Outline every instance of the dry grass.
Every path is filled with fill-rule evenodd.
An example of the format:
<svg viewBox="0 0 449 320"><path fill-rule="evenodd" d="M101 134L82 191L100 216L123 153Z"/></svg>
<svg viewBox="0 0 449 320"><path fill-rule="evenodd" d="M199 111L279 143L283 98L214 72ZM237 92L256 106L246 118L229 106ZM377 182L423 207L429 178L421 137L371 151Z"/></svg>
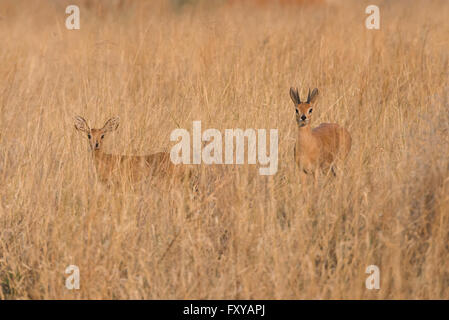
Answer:
<svg viewBox="0 0 449 320"><path fill-rule="evenodd" d="M60 1L6 1L0 3L0 206L0 299L110 298L165 299L205 298L276 299L330 298L381 299L449 298L449 109L448 62L449 7L446 1L381 1L381 31L371 31L364 28L365 7L372 2L349 1L339 5L246 7L204 4L196 9L188 5L174 9L156 1L115 2L103 7L89 0L81 3L81 31L65 30L65 5ZM279 128L280 168L274 177L259 176L255 166L202 168L199 194L178 186L167 193L152 185L136 189L106 189L96 181L86 139L73 128L73 117L80 113L98 127L111 115L121 116L121 127L105 145L108 152L138 154L170 149L169 134L176 127L191 129L193 120L201 120L204 128ZM293 163L294 111L288 92L290 85L321 89L314 122L335 121L348 128L354 139L345 174L333 179L322 178L315 184L300 186ZM65 289L65 268L72 263L81 269L81 289L72 291ZM376 264L381 270L381 290L365 289L366 266Z"/></svg>

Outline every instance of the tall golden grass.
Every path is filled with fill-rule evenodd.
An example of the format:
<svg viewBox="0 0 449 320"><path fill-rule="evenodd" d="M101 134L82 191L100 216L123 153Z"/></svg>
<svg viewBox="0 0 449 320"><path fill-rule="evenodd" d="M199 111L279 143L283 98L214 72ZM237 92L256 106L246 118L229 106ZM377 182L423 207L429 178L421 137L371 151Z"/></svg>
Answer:
<svg viewBox="0 0 449 320"><path fill-rule="evenodd" d="M448 61L449 7L446 1L378 1L381 12L381 30L365 29L365 9L372 1L344 1L318 6L229 6L222 2L203 2L198 5L173 6L165 1L96 2L92 1L14 1L0 1L0 299L307 299L388 299L449 299L449 110ZM153 184L132 188L106 188L96 180L86 138L75 131L72 118L78 114L90 120L91 127L100 126L113 114L121 117L121 128L106 141L106 151L121 154L142 154L171 149L170 132L177 127L190 129L194 120L201 120L204 128L279 128L279 170L273 177L260 176L255 165L202 167L197 192L185 186L166 191ZM336 122L350 130L354 143L343 173L334 178L322 177L309 185L300 185L293 159L295 132L294 109L288 93L290 86L321 89L313 124ZM81 11L81 29L70 31L65 28L65 6L79 3ZM374 264L380 268L380 290L369 290L365 288L366 267ZM72 264L80 267L80 290L65 289L66 267Z"/></svg>

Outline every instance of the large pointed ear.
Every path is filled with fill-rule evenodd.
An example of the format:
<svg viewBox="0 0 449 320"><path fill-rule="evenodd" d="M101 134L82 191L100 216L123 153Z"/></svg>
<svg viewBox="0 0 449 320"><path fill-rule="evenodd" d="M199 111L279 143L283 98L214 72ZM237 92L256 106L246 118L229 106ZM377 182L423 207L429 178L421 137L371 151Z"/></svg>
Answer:
<svg viewBox="0 0 449 320"><path fill-rule="evenodd" d="M83 132L87 133L90 132L90 128L87 122L84 118L80 116L76 116L75 118L75 122L74 124L76 129Z"/></svg>
<svg viewBox="0 0 449 320"><path fill-rule="evenodd" d="M106 121L106 122L102 129L103 132L107 132L114 131L118 128L119 124L119 117L114 117L110 119Z"/></svg>
<svg viewBox="0 0 449 320"><path fill-rule="evenodd" d="M291 87L290 90L290 96L292 100L295 104L299 104L301 103L300 98L298 93L298 89L296 87L296 91L295 89Z"/></svg>
<svg viewBox="0 0 449 320"><path fill-rule="evenodd" d="M314 89L313 90L311 94L309 92L309 95L308 102L312 104L316 101L316 99L318 96L318 89L316 88Z"/></svg>

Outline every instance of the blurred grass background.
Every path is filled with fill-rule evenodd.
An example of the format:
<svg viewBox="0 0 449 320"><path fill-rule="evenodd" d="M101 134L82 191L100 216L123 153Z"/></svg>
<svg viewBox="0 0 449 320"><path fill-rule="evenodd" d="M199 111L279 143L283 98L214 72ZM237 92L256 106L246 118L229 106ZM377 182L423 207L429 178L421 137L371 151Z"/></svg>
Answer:
<svg viewBox="0 0 449 320"><path fill-rule="evenodd" d="M365 8L373 1L246 1L5 1L0 2L0 197L0 299L240 299L388 299L449 299L449 112L448 61L449 7L446 1L377 1L381 14L381 30L365 29ZM165 192L152 184L135 190L108 190L96 181L86 139L73 128L73 116L82 115L96 128L113 115L121 116L121 128L108 139L106 149L110 153L141 154L170 149L169 132L178 127L190 129L194 120L201 120L203 128L279 128L279 172L270 178L258 175L257 166L217 166L203 169L198 194L180 186ZM350 130L354 142L344 173L333 180L322 176L315 184L301 186L292 160L295 131L294 110L288 94L290 86L300 86L303 96L308 88L319 87L320 95L312 123L337 122ZM70 4L80 5L82 29L70 31L65 28L65 7ZM81 289L72 291L65 289L65 268L72 263L80 267ZM366 267L372 264L380 266L381 290L365 289Z"/></svg>

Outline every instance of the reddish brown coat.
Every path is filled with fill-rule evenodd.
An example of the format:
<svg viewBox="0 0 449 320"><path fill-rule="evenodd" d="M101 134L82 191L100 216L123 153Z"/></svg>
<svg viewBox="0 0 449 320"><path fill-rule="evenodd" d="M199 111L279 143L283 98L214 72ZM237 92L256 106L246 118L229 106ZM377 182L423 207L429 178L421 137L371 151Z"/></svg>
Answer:
<svg viewBox="0 0 449 320"><path fill-rule="evenodd" d="M313 129L311 127L311 121L313 112L314 104L318 95L318 90L315 89L309 94L306 102L301 102L297 89L290 88L290 95L295 105L296 121L298 126L295 147L294 151L296 164L300 167L302 173L314 172L318 168L325 170L329 170L337 160L345 160L351 148L352 140L348 131L337 124L333 123L323 123Z"/></svg>
<svg viewBox="0 0 449 320"><path fill-rule="evenodd" d="M165 152L161 152L143 156L120 155L108 154L104 153L102 149L102 145L105 135L109 132L116 130L119 124L119 118L110 118L101 129L90 129L86 121L81 117L77 116L75 119L75 128L87 134L88 140L93 153L94 162L98 178L103 182L108 183L119 183L127 181L134 183L147 179L156 179L169 180L168 177L173 176L184 176L184 171L182 165L175 165L171 162L170 155Z"/></svg>

